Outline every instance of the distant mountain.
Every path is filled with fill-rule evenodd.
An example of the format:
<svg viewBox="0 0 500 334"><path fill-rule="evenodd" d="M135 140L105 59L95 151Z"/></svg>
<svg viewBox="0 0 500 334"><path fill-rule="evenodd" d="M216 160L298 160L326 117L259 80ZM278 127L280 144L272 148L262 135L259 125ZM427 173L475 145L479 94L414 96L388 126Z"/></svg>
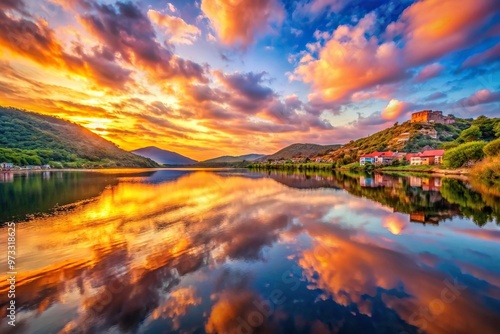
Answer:
<svg viewBox="0 0 500 334"><path fill-rule="evenodd" d="M11 162L17 165L36 165L49 164L54 166L59 165L67 167L159 167L154 161L135 155L121 149L111 142L83 127L74 123L54 117L12 108L0 107L0 162Z"/></svg>
<svg viewBox="0 0 500 334"><path fill-rule="evenodd" d="M315 156L320 156L325 155L332 151L339 149L342 146L338 144L332 145L322 145L306 143L297 143L286 147L271 155L268 155L258 159L259 161L278 160L285 160L295 158L311 158Z"/></svg>
<svg viewBox="0 0 500 334"><path fill-rule="evenodd" d="M192 165L197 163L197 161L184 156L174 152L166 150L153 146L147 147L131 151L131 153L144 157L148 158L160 164L169 165Z"/></svg>
<svg viewBox="0 0 500 334"><path fill-rule="evenodd" d="M266 155L260 154L246 154L248 155L234 156L223 156L203 161L200 163L232 163L246 161L252 161L256 160L265 156Z"/></svg>

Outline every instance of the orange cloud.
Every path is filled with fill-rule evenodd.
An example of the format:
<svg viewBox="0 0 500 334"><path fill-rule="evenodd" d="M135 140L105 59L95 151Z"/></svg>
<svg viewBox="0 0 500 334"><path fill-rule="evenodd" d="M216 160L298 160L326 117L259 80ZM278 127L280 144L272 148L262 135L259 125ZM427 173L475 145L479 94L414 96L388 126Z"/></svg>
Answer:
<svg viewBox="0 0 500 334"><path fill-rule="evenodd" d="M241 291L241 289L235 290L229 289L216 296L217 301L212 308L210 315L205 326L206 333L226 333L230 334L243 333L251 333L255 331L259 333L268 334L275 333L277 329L270 322L267 316L262 313L255 305L265 303L259 295L247 289Z"/></svg>
<svg viewBox="0 0 500 334"><path fill-rule="evenodd" d="M182 18L173 16L166 14L162 14L156 10L150 9L147 14L151 21L160 27L165 29L165 33L169 38L169 42L175 43L186 44L191 44L195 41L197 37L201 32L196 26L186 23Z"/></svg>
<svg viewBox="0 0 500 334"><path fill-rule="evenodd" d="M119 90L125 89L125 85L131 81L130 75L131 71L121 66L111 51L106 47L93 47L90 53L85 51L83 45L74 41L72 50L66 50L56 37L54 32L46 21L40 18L31 20L22 18L14 18L0 11L0 29L4 32L0 36L0 45L14 54L27 58L38 64L67 71L70 74L76 74L85 80L103 87L107 87Z"/></svg>
<svg viewBox="0 0 500 334"><path fill-rule="evenodd" d="M339 25L328 40L324 43L320 40L314 44L310 44L309 52L315 60L299 63L295 69L292 78L311 84L313 91L310 98L319 98L331 102L351 100L355 93L359 97L380 86L395 82L407 77L410 69L437 60L451 52L465 48L478 41L478 31L487 25L489 17L500 10L500 2L493 0L461 0L458 9L456 0L423 0L415 3L406 9L399 20L388 25L384 37L377 36L375 26L377 18L375 12L369 13L355 25ZM422 81L438 75L442 70L437 64L433 64L423 70L417 79ZM492 58L488 53L485 58Z"/></svg>
<svg viewBox="0 0 500 334"><path fill-rule="evenodd" d="M236 1L214 0L203 0L201 4L201 9L209 19L218 36L224 44L231 45L240 45L245 47L253 43L258 36L272 29L272 24L281 24L285 14L282 6L278 0L240 0Z"/></svg>
<svg viewBox="0 0 500 334"><path fill-rule="evenodd" d="M408 224L407 219L407 217L403 217L402 215L396 214L392 214L384 218L383 225L390 232L395 235L397 235L401 234L403 230L407 228Z"/></svg>
<svg viewBox="0 0 500 334"><path fill-rule="evenodd" d="M410 105L408 103L395 99L391 99L388 104L383 110L381 114L382 118L386 120L394 120L401 116L405 111L407 111Z"/></svg>
<svg viewBox="0 0 500 334"><path fill-rule="evenodd" d="M201 303L201 298L196 296L196 289L192 287L183 288L185 287L174 290L170 293L166 301L152 312L151 318L158 319L159 317L172 319L175 331L180 327L179 319L187 313L190 307L198 305Z"/></svg>
<svg viewBox="0 0 500 334"><path fill-rule="evenodd" d="M368 38L364 35L371 33L376 22L376 17L375 13L370 13L360 20L356 26L341 25L333 32L332 36L319 51L319 55L315 60L299 64L294 73L294 78L311 84L316 93L311 96L316 96L326 101L339 101L351 97L351 95L382 83L386 83L400 79L406 75L400 59L400 51L394 42L379 43L375 37Z"/></svg>
<svg viewBox="0 0 500 334"><path fill-rule="evenodd" d="M500 3L496 0L462 0L458 2L454 0L426 0L417 2L405 10L397 24L405 39L404 56L409 64L420 64L438 58L458 49L461 49L478 40L475 34L485 23L487 18L500 10Z"/></svg>

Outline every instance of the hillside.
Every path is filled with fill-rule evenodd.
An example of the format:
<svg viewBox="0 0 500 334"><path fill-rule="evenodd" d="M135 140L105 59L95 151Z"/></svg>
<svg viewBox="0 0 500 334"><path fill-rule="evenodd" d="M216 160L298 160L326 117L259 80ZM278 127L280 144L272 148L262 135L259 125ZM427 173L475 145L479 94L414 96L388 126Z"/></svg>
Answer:
<svg viewBox="0 0 500 334"><path fill-rule="evenodd" d="M166 165L191 165L197 163L197 161L184 156L177 153L159 148L154 146L147 147L131 151L133 154L151 159L159 164Z"/></svg>
<svg viewBox="0 0 500 334"><path fill-rule="evenodd" d="M495 123L497 119L492 119L482 116L475 119L467 119L455 118L456 122L452 124L426 123L412 123L408 121L401 124L396 123L391 127L378 132L366 137L351 141L340 149L325 156L325 158L330 158L339 165L344 165L353 162L358 161L361 155L377 151L389 151L416 152L425 149L447 148L447 144L453 143L468 131L462 131L470 128L474 125L481 129L482 137L475 138L478 140L491 140L491 123Z"/></svg>
<svg viewBox="0 0 500 334"><path fill-rule="evenodd" d="M265 156L266 155L260 154L246 154L248 155L234 156L223 156L203 161L200 163L231 163L247 161L252 161L256 160Z"/></svg>
<svg viewBox="0 0 500 334"><path fill-rule="evenodd" d="M317 156L323 156L327 154L338 149L342 146L337 144L333 145L321 145L306 143L297 143L286 147L271 155L266 156L257 160L260 161L265 161L286 160L296 158L311 158Z"/></svg>
<svg viewBox="0 0 500 334"><path fill-rule="evenodd" d="M75 167L159 167L156 163L151 160L137 156L119 148L115 144L76 124L54 117L38 114L17 109L0 107L0 162L11 162L17 165L33 165L50 164L54 166Z"/></svg>

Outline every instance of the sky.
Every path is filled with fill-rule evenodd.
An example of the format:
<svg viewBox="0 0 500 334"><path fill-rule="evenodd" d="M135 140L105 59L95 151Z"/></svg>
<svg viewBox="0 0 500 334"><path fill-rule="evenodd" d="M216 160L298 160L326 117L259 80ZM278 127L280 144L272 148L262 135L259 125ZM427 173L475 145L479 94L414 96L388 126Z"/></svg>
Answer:
<svg viewBox="0 0 500 334"><path fill-rule="evenodd" d="M500 0L400 0L396 1L364 0L311 0L295 1L273 0L120 1L110 0L0 0L0 104L60 117L82 125L127 150L150 146L171 150L198 160L219 156L255 153L269 154L292 143L342 144L407 120L413 112L425 109L439 110L459 117L500 116Z"/></svg>

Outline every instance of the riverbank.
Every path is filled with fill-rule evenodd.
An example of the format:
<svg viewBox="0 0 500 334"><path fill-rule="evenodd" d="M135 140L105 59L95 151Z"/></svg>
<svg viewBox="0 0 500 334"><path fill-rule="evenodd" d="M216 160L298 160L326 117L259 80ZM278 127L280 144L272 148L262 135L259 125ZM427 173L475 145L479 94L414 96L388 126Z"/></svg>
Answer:
<svg viewBox="0 0 500 334"><path fill-rule="evenodd" d="M403 172L414 173L414 172L430 174L434 176L445 176L452 175L465 176L469 176L471 170L466 168L452 169L447 169L435 167L429 169L425 169L413 168L411 167L420 167L418 166L400 166L405 168L391 167L385 167L375 170L381 172Z"/></svg>
<svg viewBox="0 0 500 334"><path fill-rule="evenodd" d="M344 171L388 173L400 173L423 174L431 176L438 176L442 177L447 176L455 176L468 177L471 172L469 168L448 169L433 165L423 165L413 166L409 165L399 166L387 166L379 167L371 166L371 168L366 168L358 163L349 164L341 167L333 167L331 163L308 163L290 164L278 164L274 165L268 164L252 164L247 167L251 169L261 170L294 171Z"/></svg>
<svg viewBox="0 0 500 334"><path fill-rule="evenodd" d="M395 166L375 167L368 172L389 173L387 172L411 173L428 174L432 176L447 176L451 175L460 176L467 176L470 174L471 170L467 168L449 169L442 168L437 166L429 165L420 165L416 166L407 165L403 166ZM361 166L353 166L347 165L342 167L336 168L336 170L343 170L368 171Z"/></svg>

